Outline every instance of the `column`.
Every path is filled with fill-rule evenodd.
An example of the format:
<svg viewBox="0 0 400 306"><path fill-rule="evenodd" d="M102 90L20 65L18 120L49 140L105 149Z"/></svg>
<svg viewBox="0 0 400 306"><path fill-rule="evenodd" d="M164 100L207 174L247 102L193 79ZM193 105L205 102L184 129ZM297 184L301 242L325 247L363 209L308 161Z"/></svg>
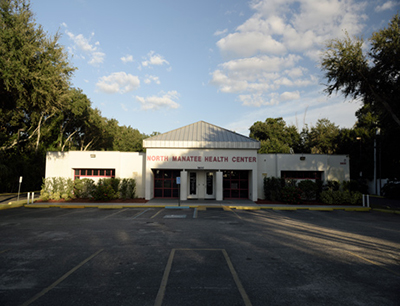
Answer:
<svg viewBox="0 0 400 306"><path fill-rule="evenodd" d="M180 173L180 183L181 181L180 188L180 200L182 201L187 200L187 176L188 178L187 172L186 170L182 170Z"/></svg>
<svg viewBox="0 0 400 306"><path fill-rule="evenodd" d="M223 172L219 171L217 171L216 174L216 181L215 179L216 187L215 185L216 193L216 200L218 201L222 201L223 199Z"/></svg>

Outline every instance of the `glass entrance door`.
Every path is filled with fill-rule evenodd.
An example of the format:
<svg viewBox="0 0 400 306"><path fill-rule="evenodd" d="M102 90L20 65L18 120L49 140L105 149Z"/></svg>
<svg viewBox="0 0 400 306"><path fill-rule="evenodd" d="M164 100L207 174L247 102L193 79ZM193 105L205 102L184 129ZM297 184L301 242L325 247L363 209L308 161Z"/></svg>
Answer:
<svg viewBox="0 0 400 306"><path fill-rule="evenodd" d="M215 173L213 172L206 172L205 175L206 175L205 194L205 198L210 199L215 198L215 188L214 184L215 178Z"/></svg>

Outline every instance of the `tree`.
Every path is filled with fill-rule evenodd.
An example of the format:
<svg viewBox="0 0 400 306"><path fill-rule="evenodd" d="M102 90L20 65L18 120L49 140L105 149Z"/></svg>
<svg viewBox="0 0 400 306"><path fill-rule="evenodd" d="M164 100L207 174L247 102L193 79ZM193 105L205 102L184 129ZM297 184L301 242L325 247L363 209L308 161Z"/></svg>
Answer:
<svg viewBox="0 0 400 306"><path fill-rule="evenodd" d="M327 51L324 52L321 63L322 69L328 82L326 92L330 95L335 92L342 92L346 97L350 97L354 99L361 98L365 105L370 105L373 112L378 115L381 124L387 120L400 127L400 104L398 100L400 93L400 18L398 13L392 19L389 24L388 28L375 32L369 40L370 46L370 50L365 54L363 50L364 43L363 39L356 39L352 40L347 33L345 39L334 39L327 44Z"/></svg>
<svg viewBox="0 0 400 306"><path fill-rule="evenodd" d="M250 128L250 137L260 141L261 143L261 147L258 153L288 153L293 152L294 148L298 149L301 142L300 136L295 126L286 126L286 122L281 118L267 118L264 122L258 121L253 124Z"/></svg>
<svg viewBox="0 0 400 306"><path fill-rule="evenodd" d="M37 26L30 10L30 3L24 0L0 0L0 7L0 135L0 149L7 151L22 143L31 142L37 152L41 139L42 126L67 104L70 84L69 80L74 70L67 61L67 55L63 48L58 45L59 34L49 37L41 26Z"/></svg>
<svg viewBox="0 0 400 306"><path fill-rule="evenodd" d="M368 40L368 44L364 44L363 39L356 38L352 39L347 35L344 39L335 39L329 42L321 60L321 65L328 83L326 89L328 95L339 92L343 93L345 97L350 97L354 99L360 99L363 103L363 108L357 113L362 116L369 116L375 121L369 123L372 130L368 132L369 144L364 148L370 150L374 140L378 143L379 160L383 160L380 166L383 177L396 178L400 172L400 159L398 155L400 148L400 101L400 17L397 13L389 23L388 27L373 33ZM364 45L369 46L369 52L364 52ZM379 128L381 135L375 135ZM365 155L374 154L369 150Z"/></svg>
<svg viewBox="0 0 400 306"><path fill-rule="evenodd" d="M340 133L340 128L326 118L318 120L316 126L308 130L308 127L306 134L305 145L311 153L316 154L332 154L336 153L338 145L338 137Z"/></svg>

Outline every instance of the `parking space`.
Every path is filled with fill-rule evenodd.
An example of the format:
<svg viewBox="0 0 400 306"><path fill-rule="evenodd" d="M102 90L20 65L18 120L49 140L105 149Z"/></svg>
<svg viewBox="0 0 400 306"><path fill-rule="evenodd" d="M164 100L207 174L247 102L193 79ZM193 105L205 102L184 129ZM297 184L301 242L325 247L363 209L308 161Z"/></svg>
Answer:
<svg viewBox="0 0 400 306"><path fill-rule="evenodd" d="M0 305L7 305L171 305L398 305L400 276L400 216L376 212L253 210L244 210L224 208L191 209L177 209L148 207L105 209L92 208L76 209L51 208L35 209L21 208L0 211Z"/></svg>

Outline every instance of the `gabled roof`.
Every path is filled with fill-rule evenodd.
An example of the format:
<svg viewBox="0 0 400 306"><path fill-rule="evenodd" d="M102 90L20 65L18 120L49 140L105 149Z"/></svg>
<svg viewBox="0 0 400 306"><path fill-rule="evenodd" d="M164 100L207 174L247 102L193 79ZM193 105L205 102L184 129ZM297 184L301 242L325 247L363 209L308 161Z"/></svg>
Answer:
<svg viewBox="0 0 400 306"><path fill-rule="evenodd" d="M201 148L224 149L254 149L256 150L260 148L260 143L256 140L208 123L203 121L200 121L195 123L143 140L143 147L148 148Z"/></svg>

